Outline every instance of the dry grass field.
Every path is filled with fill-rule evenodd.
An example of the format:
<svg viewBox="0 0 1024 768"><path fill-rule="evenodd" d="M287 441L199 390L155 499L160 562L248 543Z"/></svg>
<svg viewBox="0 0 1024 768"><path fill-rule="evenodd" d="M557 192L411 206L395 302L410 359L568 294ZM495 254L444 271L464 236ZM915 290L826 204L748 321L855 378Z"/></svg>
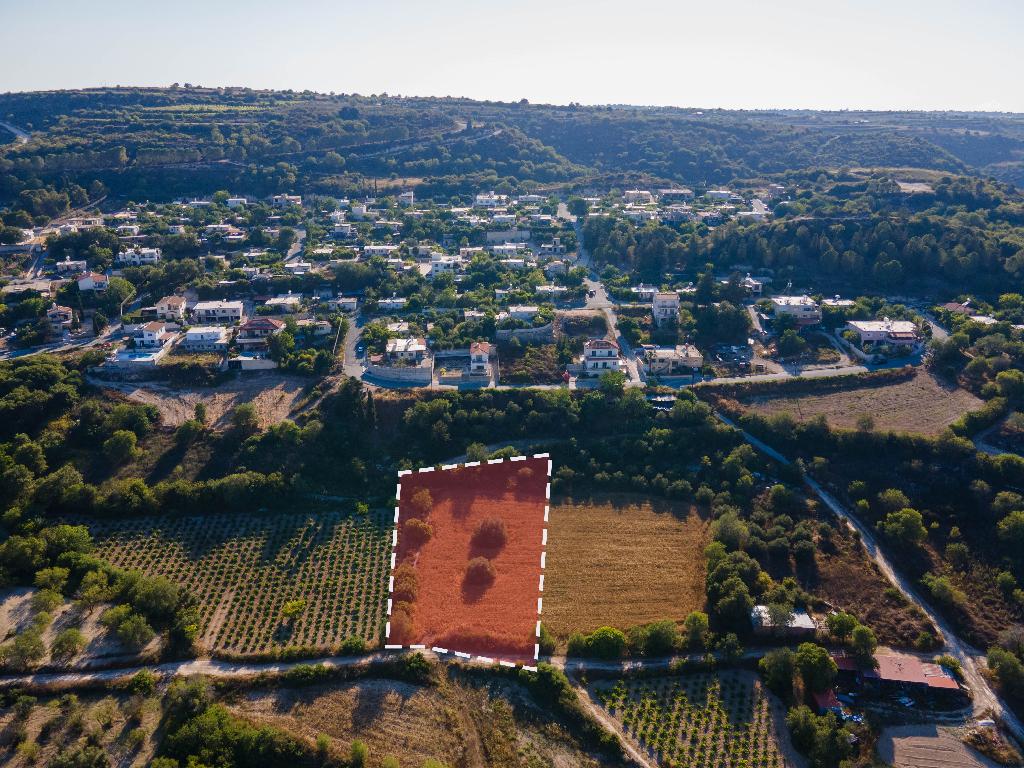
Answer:
<svg viewBox="0 0 1024 768"><path fill-rule="evenodd" d="M494 679L485 684L456 678L445 679L440 686L421 687L383 678L294 689L254 690L231 702L232 712L260 724L270 724L312 742L320 733L329 737L338 753L343 755L354 738L367 744L371 766L379 766L386 756L397 758L400 765L417 767L430 757L454 768L557 766L567 768L598 768L601 764L583 751L569 732L535 708L526 692L517 685Z"/></svg>
<svg viewBox="0 0 1024 768"><path fill-rule="evenodd" d="M927 372L922 371L907 381L880 387L863 387L825 393L778 397L761 395L741 399L742 404L762 414L788 413L798 420L804 421L823 415L832 427L855 428L859 417L869 415L873 418L875 430L906 432L935 436L966 412L980 408L983 402L963 389L943 383Z"/></svg>
<svg viewBox="0 0 1024 768"><path fill-rule="evenodd" d="M703 608L705 569L703 550L709 539L708 525L692 508L628 495L608 496L586 501L560 500L551 507L543 619L546 627L562 641L575 631L590 631L605 624L624 628L667 618L680 621L691 611Z"/></svg>

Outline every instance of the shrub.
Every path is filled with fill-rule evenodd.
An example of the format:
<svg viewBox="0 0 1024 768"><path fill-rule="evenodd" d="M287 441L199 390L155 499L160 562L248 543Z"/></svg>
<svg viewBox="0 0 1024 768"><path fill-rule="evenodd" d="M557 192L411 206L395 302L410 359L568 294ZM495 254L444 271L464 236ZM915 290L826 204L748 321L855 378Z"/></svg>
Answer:
<svg viewBox="0 0 1024 768"><path fill-rule="evenodd" d="M500 518L492 517L480 521L475 530L472 537L472 544L476 547L485 549L496 550L502 548L508 540L504 521Z"/></svg>
<svg viewBox="0 0 1024 768"><path fill-rule="evenodd" d="M103 451L108 460L115 465L123 464L137 455L137 437L135 433L129 430L116 430L103 444Z"/></svg>
<svg viewBox="0 0 1024 768"><path fill-rule="evenodd" d="M86 646L86 641L84 636L81 631L76 628L69 628L59 633L54 639L51 645L51 655L57 659L70 659L77 655Z"/></svg>
<svg viewBox="0 0 1024 768"><path fill-rule="evenodd" d="M395 601L401 601L410 603L415 602L418 592L418 578L415 570L411 564L407 563L402 563L394 570L394 587L392 596Z"/></svg>
<svg viewBox="0 0 1024 768"><path fill-rule="evenodd" d="M402 532L404 539L412 548L419 548L429 541L433 535L433 529L429 524L418 518L410 518L405 521Z"/></svg>
<svg viewBox="0 0 1024 768"><path fill-rule="evenodd" d="M627 646L627 639L623 632L615 628L605 626L597 629L589 635L575 634L569 640L568 655L585 656L604 659L618 659L623 656Z"/></svg>
<svg viewBox="0 0 1024 768"><path fill-rule="evenodd" d="M496 570L492 562L488 559L484 557L474 557L468 564L466 568L465 577L467 583L476 586L488 586L493 583L496 577Z"/></svg>
<svg viewBox="0 0 1024 768"><path fill-rule="evenodd" d="M414 492L408 503L408 512L413 516L424 517L428 516L433 507L433 501L431 493L428 489L422 488Z"/></svg>

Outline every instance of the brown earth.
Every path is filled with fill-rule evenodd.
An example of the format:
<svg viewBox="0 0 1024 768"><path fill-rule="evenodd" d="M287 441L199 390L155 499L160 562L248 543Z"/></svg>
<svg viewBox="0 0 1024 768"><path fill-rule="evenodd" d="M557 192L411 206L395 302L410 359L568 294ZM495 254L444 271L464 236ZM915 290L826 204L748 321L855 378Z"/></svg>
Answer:
<svg viewBox="0 0 1024 768"><path fill-rule="evenodd" d="M548 481L548 459L529 459L407 475L401 478L400 511L397 563L414 566L419 591L412 603L411 624L393 615L391 644L417 644L506 659L532 661L535 651L543 544L545 494ZM427 489L433 504L424 519L433 532L429 540L417 545L408 531L409 522L416 514L413 505L417 493ZM502 521L507 536L503 546L483 548L473 539L478 525L489 518ZM468 562L484 556L496 571L491 585L475 584L467 575Z"/></svg>
<svg viewBox="0 0 1024 768"><path fill-rule="evenodd" d="M868 555L861 543L846 529L839 527L833 537L834 551L826 551L820 548L816 555L817 581L806 586L813 594L827 601L836 609L848 611L873 630L881 644L899 648L910 648L921 631L935 632L934 628L921 611L911 604L895 590Z"/></svg>
<svg viewBox="0 0 1024 768"><path fill-rule="evenodd" d="M962 743L955 730L934 725L914 725L885 728L880 734L877 746L879 757L896 768L994 768L998 765Z"/></svg>
<svg viewBox="0 0 1024 768"><path fill-rule="evenodd" d="M430 757L452 768L481 768L500 765L515 768L544 765L560 768L595 768L602 764L582 750L571 734L547 714L536 710L521 687L493 678L476 680L451 678L436 686L422 687L391 680L369 680L296 689L283 688L250 692L230 704L234 713L256 722L270 724L312 741L319 733L330 737L337 752L345 754L353 738L367 743L371 765L380 765L386 756L394 756L402 766L419 766Z"/></svg>
<svg viewBox="0 0 1024 768"><path fill-rule="evenodd" d="M290 417L310 382L306 379L273 373L259 373L230 381L213 388L178 389L150 382L140 383L121 383L101 382L101 386L125 394L129 400L155 406L160 413L163 425L175 427L194 417L196 404L201 402L207 407L207 422L213 429L226 429L230 424L232 411L240 404L249 403L255 406L261 429Z"/></svg>

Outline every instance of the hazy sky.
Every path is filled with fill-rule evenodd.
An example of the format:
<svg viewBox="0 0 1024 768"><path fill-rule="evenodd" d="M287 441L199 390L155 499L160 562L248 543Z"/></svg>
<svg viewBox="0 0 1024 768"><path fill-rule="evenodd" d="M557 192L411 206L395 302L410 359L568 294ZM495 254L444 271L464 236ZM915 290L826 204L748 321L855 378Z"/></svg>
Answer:
<svg viewBox="0 0 1024 768"><path fill-rule="evenodd" d="M346 92L457 96L556 103L622 103L738 108L806 107L817 108L1024 110L1024 0L622 0L512 0L424 0L391 2L334 0L223 1L0 0L0 91L123 85L166 85L173 82Z"/></svg>

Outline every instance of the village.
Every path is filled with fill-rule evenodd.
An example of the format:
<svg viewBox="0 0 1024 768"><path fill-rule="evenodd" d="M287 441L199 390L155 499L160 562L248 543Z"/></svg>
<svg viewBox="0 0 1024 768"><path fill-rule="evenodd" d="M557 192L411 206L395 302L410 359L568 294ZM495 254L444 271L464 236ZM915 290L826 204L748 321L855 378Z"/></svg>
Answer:
<svg viewBox="0 0 1024 768"><path fill-rule="evenodd" d="M75 216L25 234L24 242L4 249L26 268L3 288L6 304L30 307L15 328L3 330L4 356L79 347L99 347L106 352L99 374L120 378L159 378L166 366L193 361L222 370L255 371L284 368L325 371L339 358L345 373L378 387L470 388L516 386L595 387L606 373L621 375L626 386L666 385L863 372L880 366L918 364L934 323L900 304L900 318L877 313L854 300L774 286L770 269L752 274L744 264L717 276L666 274L657 286L610 267L599 273L583 244L582 222L603 217L634 223L690 221L713 227L728 219L754 223L771 217L767 201L785 198L785 187L775 184L746 196L727 190L630 190L574 200L575 215L556 197L479 192L467 205L417 203L413 190L378 199L303 202L300 196L283 194L261 201L220 193L209 200L189 200L167 205L129 205L112 213ZM712 281L745 313L733 338L701 339L692 317L702 302L700 281Z"/></svg>

